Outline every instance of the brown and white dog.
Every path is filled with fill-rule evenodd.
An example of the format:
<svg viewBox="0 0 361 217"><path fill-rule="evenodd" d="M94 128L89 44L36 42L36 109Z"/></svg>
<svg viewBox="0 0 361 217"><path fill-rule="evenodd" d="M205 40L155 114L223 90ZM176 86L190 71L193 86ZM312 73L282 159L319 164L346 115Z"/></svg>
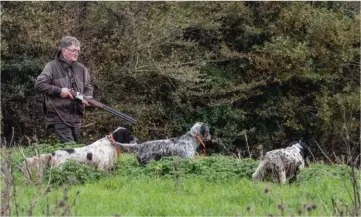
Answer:
<svg viewBox="0 0 361 217"><path fill-rule="evenodd" d="M294 142L290 143L289 147L282 149L278 149L271 151L267 152L252 176L253 180L258 181L263 181L265 177L269 177L272 179L277 179L281 184L285 183L287 178L289 178L289 183L296 181L299 171L307 165L307 159L310 152L309 147L305 143L298 141Z"/></svg>
<svg viewBox="0 0 361 217"><path fill-rule="evenodd" d="M63 164L69 160L73 160L77 162L83 163L94 166L99 170L108 170L112 168L117 163L119 154L118 150L114 144L129 143L136 143L136 138L132 136L129 130L123 127L119 127L109 135L96 141L93 143L87 146L69 149L64 149L56 151L50 154L41 154L41 155L25 159L20 168L24 175L29 178L34 171L42 172L45 168L50 166L55 167L59 166Z"/></svg>

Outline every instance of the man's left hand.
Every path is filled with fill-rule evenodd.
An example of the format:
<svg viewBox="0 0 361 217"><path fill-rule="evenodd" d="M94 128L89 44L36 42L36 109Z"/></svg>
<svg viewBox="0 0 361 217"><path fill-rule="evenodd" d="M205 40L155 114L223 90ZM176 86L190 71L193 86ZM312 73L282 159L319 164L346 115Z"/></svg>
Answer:
<svg viewBox="0 0 361 217"><path fill-rule="evenodd" d="M83 99L82 102L85 106L90 106L89 102L87 100Z"/></svg>

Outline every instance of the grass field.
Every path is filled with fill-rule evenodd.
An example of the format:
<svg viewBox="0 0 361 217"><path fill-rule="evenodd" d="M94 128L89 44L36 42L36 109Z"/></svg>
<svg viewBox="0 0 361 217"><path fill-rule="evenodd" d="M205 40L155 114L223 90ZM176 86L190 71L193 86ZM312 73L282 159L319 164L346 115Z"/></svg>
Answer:
<svg viewBox="0 0 361 217"><path fill-rule="evenodd" d="M266 216L270 215L299 216L319 216L350 215L353 207L354 194L350 176L351 169L344 165L334 165L312 164L300 173L298 181L294 184L279 185L268 182L254 183L250 177L258 162L250 159L237 159L221 156L210 156L200 160L170 158L142 167L137 164L134 155L128 154L122 154L117 169L107 174L101 173L84 165L70 164L62 170L58 169L52 170L50 192L40 196L35 196L43 193L46 188L46 182L39 186L26 184L20 173L14 169L14 178L15 194L13 194L11 211L13 215L28 215L31 210L31 215L44 216L54 215L95 216L211 216ZM17 164L20 156L18 152L13 152L13 165ZM45 178L47 183L50 171L47 171ZM30 209L31 205L36 200L34 208ZM2 186L4 190L4 182L2 178Z"/></svg>

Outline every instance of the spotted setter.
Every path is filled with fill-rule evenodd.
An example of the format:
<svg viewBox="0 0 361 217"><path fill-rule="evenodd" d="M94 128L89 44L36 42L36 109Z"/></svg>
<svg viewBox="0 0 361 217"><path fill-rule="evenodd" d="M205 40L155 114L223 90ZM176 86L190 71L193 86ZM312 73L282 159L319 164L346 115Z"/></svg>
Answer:
<svg viewBox="0 0 361 217"><path fill-rule="evenodd" d="M99 170L108 170L112 168L117 163L119 154L119 150L114 144L131 143L136 143L136 138L132 136L129 130L123 127L119 127L109 135L105 137L100 139L89 145L82 147L68 149L64 149L58 150L50 154L41 154L41 155L29 158L25 158L24 162L21 164L20 168L26 177L30 177L33 172L31 171L43 171L47 167L51 166L53 167L57 167L63 164L69 160L74 160L74 161L94 166Z"/></svg>
<svg viewBox="0 0 361 217"><path fill-rule="evenodd" d="M272 179L276 179L282 184L284 184L288 178L290 183L296 181L298 174L302 168L304 168L307 161L308 156L310 153L309 147L303 142L296 141L291 143L288 148L282 149L278 149L271 151L267 152L252 176L253 180L258 181L263 181L266 177L270 177Z"/></svg>
<svg viewBox="0 0 361 217"><path fill-rule="evenodd" d="M193 157L196 153L197 149L203 141L207 141L211 139L210 131L210 127L205 123L197 122L192 127L187 133L179 137L169 139L157 140L148 141L140 144L121 144L118 146L125 148L131 148L135 151L138 162L142 165L148 164L151 161L158 160L166 156L178 156L184 158L189 158Z"/></svg>

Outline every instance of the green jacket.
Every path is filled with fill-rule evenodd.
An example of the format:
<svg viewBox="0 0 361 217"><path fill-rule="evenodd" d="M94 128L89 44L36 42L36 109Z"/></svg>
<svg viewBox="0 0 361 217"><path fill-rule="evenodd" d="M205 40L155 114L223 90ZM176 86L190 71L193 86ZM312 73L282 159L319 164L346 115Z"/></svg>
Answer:
<svg viewBox="0 0 361 217"><path fill-rule="evenodd" d="M83 113L84 106L80 101L67 98L60 98L61 89L65 87L71 89L72 89L72 84L68 74L68 69L72 70L78 91L86 96L92 96L93 92L93 88L90 82L90 76L86 67L79 62L75 62L71 64L67 63L59 50L54 60L46 64L43 70L35 82L35 90L45 95L44 105L43 105L47 126L54 124L67 122L65 123L75 126L80 126Z"/></svg>

